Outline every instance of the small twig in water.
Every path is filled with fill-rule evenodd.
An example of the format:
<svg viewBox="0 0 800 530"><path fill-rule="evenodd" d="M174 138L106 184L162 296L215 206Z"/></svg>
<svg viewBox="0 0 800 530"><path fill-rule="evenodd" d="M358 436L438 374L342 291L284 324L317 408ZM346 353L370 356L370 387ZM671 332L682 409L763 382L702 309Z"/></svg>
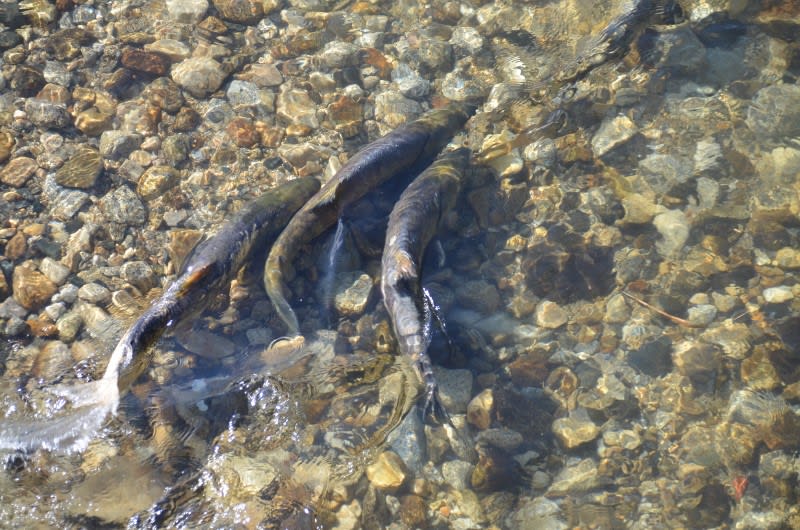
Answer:
<svg viewBox="0 0 800 530"><path fill-rule="evenodd" d="M704 324L697 324L690 321L670 314L658 308L639 298L624 290L620 293L634 301L679 325L691 328L704 328L708 326Z"/></svg>

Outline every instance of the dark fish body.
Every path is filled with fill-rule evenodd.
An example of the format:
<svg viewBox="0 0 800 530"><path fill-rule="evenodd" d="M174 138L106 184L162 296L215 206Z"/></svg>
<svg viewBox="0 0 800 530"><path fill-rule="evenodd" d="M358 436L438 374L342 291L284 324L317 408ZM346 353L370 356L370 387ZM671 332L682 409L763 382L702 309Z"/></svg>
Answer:
<svg viewBox="0 0 800 530"><path fill-rule="evenodd" d="M277 236L293 214L319 189L319 182L311 177L292 181L267 192L241 210L212 237L198 245L188 258L179 276L127 331L120 340L112 355L103 378L116 380L119 391L124 392L149 364L152 347L165 332L203 310L215 294L228 284L256 250L268 246Z"/></svg>
<svg viewBox="0 0 800 530"><path fill-rule="evenodd" d="M312 240L331 227L347 208L370 191L396 176L420 170L429 164L454 134L467 120L471 112L467 105L452 104L445 108L430 111L414 121L403 125L379 139L369 144L350 159L294 216L272 247L265 264L264 275L265 288L278 314L285 323L290 334L299 335L299 322L285 295L284 269L294 258L302 245Z"/></svg>
<svg viewBox="0 0 800 530"><path fill-rule="evenodd" d="M470 150L461 148L441 156L406 188L390 214L382 260L382 276L381 285L384 302L392 322L401 353L411 357L426 386L425 416L443 416L443 410L436 400L436 386L427 352L429 340L428 319L426 318L421 280L421 265L426 248L439 229L443 217L455 204L461 188L462 176L469 160Z"/></svg>

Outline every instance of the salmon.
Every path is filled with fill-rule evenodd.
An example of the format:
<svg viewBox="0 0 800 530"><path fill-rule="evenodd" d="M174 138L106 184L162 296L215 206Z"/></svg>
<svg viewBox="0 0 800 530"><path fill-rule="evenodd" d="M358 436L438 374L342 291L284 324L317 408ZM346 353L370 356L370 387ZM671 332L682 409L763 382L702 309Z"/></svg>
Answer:
<svg viewBox="0 0 800 530"><path fill-rule="evenodd" d="M423 415L427 419L440 424L448 421L448 416L438 397L437 386L427 351L430 340L430 319L421 283L421 263L427 247L440 228L444 215L455 206L460 190L462 177L469 160L470 151L464 147L442 155L406 188L390 214L383 253L381 286L384 303L389 314L401 353L410 357L425 387Z"/></svg>
<svg viewBox="0 0 800 530"><path fill-rule="evenodd" d="M415 121L402 125L388 134L369 144L350 159L294 216L273 245L265 262L264 275L265 288L278 314L285 324L290 335L299 335L299 323L295 313L286 297L288 290L285 279L286 269L293 260L303 245L311 241L335 224L351 205L375 188L395 177L411 174L420 171L430 163L468 119L473 109L470 105L453 103L444 108L427 112Z"/></svg>

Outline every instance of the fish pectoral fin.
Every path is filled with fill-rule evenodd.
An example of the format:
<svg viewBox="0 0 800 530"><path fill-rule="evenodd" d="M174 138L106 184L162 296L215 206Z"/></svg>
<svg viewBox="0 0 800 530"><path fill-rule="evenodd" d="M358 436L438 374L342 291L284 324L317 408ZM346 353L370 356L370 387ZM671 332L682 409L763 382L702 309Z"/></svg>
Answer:
<svg viewBox="0 0 800 530"><path fill-rule="evenodd" d="M184 295L191 289L198 285L202 280L208 276L214 266L214 263L209 263L196 268L189 272L186 277L182 281L177 295Z"/></svg>

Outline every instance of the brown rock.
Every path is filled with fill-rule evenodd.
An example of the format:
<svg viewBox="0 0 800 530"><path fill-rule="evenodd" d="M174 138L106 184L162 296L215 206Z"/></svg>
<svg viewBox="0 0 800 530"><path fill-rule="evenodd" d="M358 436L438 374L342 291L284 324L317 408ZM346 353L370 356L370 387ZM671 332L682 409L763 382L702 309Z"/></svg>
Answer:
<svg viewBox="0 0 800 530"><path fill-rule="evenodd" d="M467 407L467 421L478 429L483 430L487 429L491 425L494 401L493 391L488 388L480 393L471 400Z"/></svg>
<svg viewBox="0 0 800 530"><path fill-rule="evenodd" d="M251 120L243 117L238 117L231 120L226 127L226 132L237 146L248 148L254 146L259 140L259 135Z"/></svg>
<svg viewBox="0 0 800 530"><path fill-rule="evenodd" d="M163 76L169 72L170 64L169 58L161 53L149 51L144 51L133 48L127 48L123 50L120 60L121 64L127 68L134 70L159 76Z"/></svg>
<svg viewBox="0 0 800 530"><path fill-rule="evenodd" d="M103 167L103 160L98 150L87 146L83 146L56 172L55 179L57 183L63 186L87 189L93 186Z"/></svg>
<svg viewBox="0 0 800 530"><path fill-rule="evenodd" d="M12 280L13 297L24 307L30 310L37 309L48 301L57 290L57 286L40 272L34 270L30 262L26 262L19 266L15 267Z"/></svg>
<svg viewBox="0 0 800 530"><path fill-rule="evenodd" d="M103 132L107 130L111 127L112 119L113 115L104 113L96 107L92 107L79 113L75 119L75 126L86 135L93 136L98 136Z"/></svg>
<svg viewBox="0 0 800 530"><path fill-rule="evenodd" d="M71 96L67 88L57 84L51 83L47 83L36 96L38 99L58 104L66 104L70 101Z"/></svg>
<svg viewBox="0 0 800 530"><path fill-rule="evenodd" d="M183 107L179 109L172 128L177 132L187 132L192 130L198 126L202 117L194 110L188 107Z"/></svg>
<svg viewBox="0 0 800 530"><path fill-rule="evenodd" d="M137 187L137 192L139 196L146 200L150 200L159 197L166 191L175 186L180 180L180 172L172 167L159 165L149 168L140 178Z"/></svg>
<svg viewBox="0 0 800 530"><path fill-rule="evenodd" d="M385 451L378 456L375 462L367 467L366 472L367 477L372 484L378 489L382 491L393 492L398 490L402 485L408 475L408 471L405 465L398 455L391 451Z"/></svg>
<svg viewBox="0 0 800 530"><path fill-rule="evenodd" d="M4 130L0 132L0 163L6 161L10 156L13 149L15 145L15 141L14 136L9 132Z"/></svg>
<svg viewBox="0 0 800 530"><path fill-rule="evenodd" d="M233 22L243 24L249 24L254 23L261 19L264 13L263 12L262 2L251 0L213 0L214 7L218 10L221 18Z"/></svg>
<svg viewBox="0 0 800 530"><path fill-rule="evenodd" d="M426 527L427 515L427 505L422 497L415 495L407 495L400 498L400 515L402 522L412 528L421 528Z"/></svg>
<svg viewBox="0 0 800 530"><path fill-rule="evenodd" d="M38 167L37 163L34 159L26 157L20 157L10 160L7 165L0 172L0 182L11 186L18 187L22 187L34 173Z"/></svg>
<svg viewBox="0 0 800 530"><path fill-rule="evenodd" d="M9 240L6 245L5 252L5 257L13 261L14 261L22 257L27 249L27 241L25 235L22 231L17 231Z"/></svg>
<svg viewBox="0 0 800 530"><path fill-rule="evenodd" d="M55 324L43 315L36 318L31 318L26 321L32 335L38 337L54 337L58 335L58 330ZM40 365L40 370L36 370L33 374L38 376L38 372L43 371L45 367ZM35 362L34 368L37 367Z"/></svg>
<svg viewBox="0 0 800 530"><path fill-rule="evenodd" d="M9 287L5 276L0 269L0 299L5 299L9 294Z"/></svg>

